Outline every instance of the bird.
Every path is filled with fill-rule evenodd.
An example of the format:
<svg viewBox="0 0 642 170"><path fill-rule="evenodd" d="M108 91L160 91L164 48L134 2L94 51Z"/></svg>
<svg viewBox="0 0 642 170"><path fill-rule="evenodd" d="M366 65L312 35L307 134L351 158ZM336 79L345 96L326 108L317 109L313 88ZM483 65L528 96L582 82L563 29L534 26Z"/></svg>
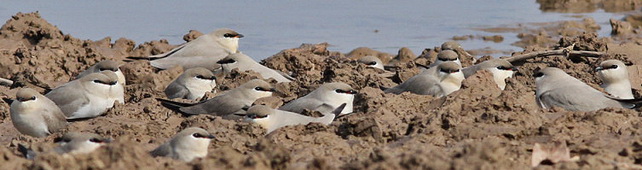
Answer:
<svg viewBox="0 0 642 170"><path fill-rule="evenodd" d="M181 66L185 69L197 67L203 67L213 71L220 66L216 62L230 54L238 52L238 46L239 39L244 37L243 35L231 29L226 28L222 28L201 36L191 41L160 55L156 55L147 57L150 61L150 63L153 67L161 69L169 69L177 66Z"/></svg>
<svg viewBox="0 0 642 170"><path fill-rule="evenodd" d="M124 87L118 81L117 75L113 72L109 71L97 73L92 73L79 79L68 82L54 89L45 95L47 97L53 101L63 112L67 119L91 118L96 117L102 114L114 105L115 102L124 103Z"/></svg>
<svg viewBox="0 0 642 170"><path fill-rule="evenodd" d="M357 62L362 63L367 65L367 67L375 68L377 69L384 70L384 67L382 61L378 58L374 56L366 56L357 60Z"/></svg>
<svg viewBox="0 0 642 170"><path fill-rule="evenodd" d="M463 48L458 42L454 41L446 41L448 42L444 42L441 46L441 50L451 50L455 52L459 55L464 57L468 57L472 59L472 63L474 63L476 62L476 58L474 57L466 51Z"/></svg>
<svg viewBox="0 0 642 170"><path fill-rule="evenodd" d="M540 70L534 74L536 85L536 103L542 108L549 109L555 106L563 108L572 111L593 111L608 107L619 108L634 108L639 107L639 101L635 100L621 99L611 98L581 81L569 75L559 68L551 67L547 67Z"/></svg>
<svg viewBox="0 0 642 170"><path fill-rule="evenodd" d="M493 78L495 82L501 90L504 90L506 85L505 79L511 77L518 70L511 63L505 60L501 59L491 59L475 65L461 69L464 74L465 78L467 78L475 73L480 70L488 70L493 74Z"/></svg>
<svg viewBox="0 0 642 170"><path fill-rule="evenodd" d="M345 102L338 107L330 113L324 113L324 116L320 117L313 117L307 116L292 112L282 110L274 109L270 107L263 105L257 105L250 107L247 111L245 115L245 121L255 123L266 129L266 134L268 134L279 128L291 125L303 125L308 124L314 122L320 123L325 125L329 125L335 118L341 114L343 109L346 105Z"/></svg>
<svg viewBox="0 0 642 170"><path fill-rule="evenodd" d="M444 62L451 61L455 62L456 63L461 66L461 61L459 60L459 56L455 51L449 50L443 50L437 54L437 56L436 60L432 64L428 66L430 68L435 67Z"/></svg>
<svg viewBox="0 0 642 170"><path fill-rule="evenodd" d="M101 136L93 133L75 132L70 132L62 136L62 138L58 140L59 147L55 147L54 151L60 154L83 154L90 153L102 146L112 141L110 138Z"/></svg>
<svg viewBox="0 0 642 170"><path fill-rule="evenodd" d="M76 76L76 80L91 73L103 72L104 71L110 71L114 72L118 76L118 80L122 85L126 85L126 80L124 75L120 68L118 63L114 61L110 60L103 60L88 68Z"/></svg>
<svg viewBox="0 0 642 170"><path fill-rule="evenodd" d="M600 63L600 64L596 69L598 76L602 79L603 83L602 82L601 86L606 92L615 97L622 99L633 99L634 97L632 93L631 84L629 78L628 72L626 66L622 61L616 60L607 60Z"/></svg>
<svg viewBox="0 0 642 170"><path fill-rule="evenodd" d="M175 135L167 142L161 145L149 153L155 157L170 157L179 160L189 162L197 158L201 158L207 156L208 151L208 147L212 139L216 138L205 130L201 128L195 127L190 127L183 130Z"/></svg>
<svg viewBox="0 0 642 170"><path fill-rule="evenodd" d="M253 79L234 89L224 92L220 95L202 102L193 104L176 102L158 98L159 101L166 107L186 115L207 114L225 117L239 111L252 105L253 102L257 99L270 96L276 91L269 83L259 79ZM240 117L231 117L228 119L234 119Z"/></svg>
<svg viewBox="0 0 642 170"><path fill-rule="evenodd" d="M220 70L226 73L230 73L232 69L237 69L240 71L244 71L251 70L256 72L260 74L265 79L274 78L278 82L291 82L292 78L280 72L264 66L258 63L254 60L248 56L240 52L238 53L231 54L224 58L216 62L221 65Z"/></svg>
<svg viewBox="0 0 642 170"><path fill-rule="evenodd" d="M205 93L213 90L216 86L216 78L213 73L209 70L201 67L186 69L181 75L174 80L165 88L164 92L169 99L180 98L192 100L203 97Z"/></svg>
<svg viewBox="0 0 642 170"><path fill-rule="evenodd" d="M453 51L458 49L462 49L462 47L458 42L454 41L448 41L443 43L442 42L441 49L442 50L453 50Z"/></svg>
<svg viewBox="0 0 642 170"><path fill-rule="evenodd" d="M68 124L64 115L60 108L51 100L32 89L28 88L21 88L16 95L16 100L13 101L10 106L10 115L13 125L20 133L36 137L45 137L53 133L58 132L65 128Z"/></svg>
<svg viewBox="0 0 642 170"><path fill-rule="evenodd" d="M451 93L460 89L461 83L464 79L464 75L461 70L461 66L456 63L452 61L447 61L435 67L436 73L432 73L430 69L420 73L420 74L414 76L400 84L394 87L385 90L386 93L400 94L407 91L413 93L423 95L431 95L436 97L440 97L445 96Z"/></svg>
<svg viewBox="0 0 642 170"><path fill-rule="evenodd" d="M79 132L68 132L61 137L53 140L56 142L57 146L47 152L53 152L60 155L68 155L85 154L90 153L103 146L109 143L113 140L110 138L101 136L93 133ZM38 154L43 154L32 150L21 144L19 144L18 149L27 159L33 160Z"/></svg>
<svg viewBox="0 0 642 170"><path fill-rule="evenodd" d="M327 83L323 84L319 87L313 91L306 95L302 97L285 104L278 109L297 113L302 113L304 109L321 111L319 112L323 113L329 113L337 108L341 105L345 103L346 105L341 114L342 115L348 114L353 112L353 105L354 97L358 92L348 84L341 82L336 82L332 83Z"/></svg>

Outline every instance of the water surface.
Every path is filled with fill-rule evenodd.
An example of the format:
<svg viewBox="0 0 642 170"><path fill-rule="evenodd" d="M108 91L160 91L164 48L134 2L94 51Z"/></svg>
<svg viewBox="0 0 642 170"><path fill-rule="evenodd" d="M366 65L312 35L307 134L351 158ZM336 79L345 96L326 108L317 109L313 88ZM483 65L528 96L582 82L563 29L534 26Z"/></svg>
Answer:
<svg viewBox="0 0 642 170"><path fill-rule="evenodd" d="M70 34L78 38L96 40L109 36L114 40L123 36L139 43L166 38L172 44L183 44L182 36L190 30L197 30L206 33L223 26L234 29L247 36L240 41L240 50L256 59L266 58L284 49L296 47L303 43L314 43L327 42L332 44L331 50L345 52L363 46L395 54L400 47L408 47L416 53L420 53L422 49L435 47L457 35L503 35L506 39L500 43L486 42L479 40L461 41L465 49L478 49L488 47L501 50L522 50L509 44L518 40L513 33L488 33L473 29L523 23L546 22L566 20L581 20L574 14L546 13L539 11L539 5L534 1L478 0L462 0L440 1L432 0L376 1L339 0L307 1L287 0L275 1L216 1L198 0L186 1L155 1L149 0L127 1L122 0L96 1L67 0L63 1L36 1L30 0L12 1L0 0L0 20L7 20L17 12L28 12L39 11L42 17L58 27L66 34ZM602 27L599 35L607 35L610 30L608 18L621 18L622 14L608 13L601 11L590 13L582 13L578 15L593 17Z"/></svg>

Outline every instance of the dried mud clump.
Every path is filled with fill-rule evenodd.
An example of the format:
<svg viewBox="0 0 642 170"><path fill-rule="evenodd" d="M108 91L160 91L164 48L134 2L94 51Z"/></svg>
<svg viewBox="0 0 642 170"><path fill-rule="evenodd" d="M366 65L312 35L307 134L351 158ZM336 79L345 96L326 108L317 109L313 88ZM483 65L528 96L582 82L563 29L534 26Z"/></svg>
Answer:
<svg viewBox="0 0 642 170"><path fill-rule="evenodd" d="M620 45L612 44L589 32L553 40L550 46L527 45L525 52L562 48L575 44L575 50L587 50L609 53L608 57L600 58L553 56L528 59L513 77L508 79L506 89L502 91L497 87L489 71L481 71L465 80L460 90L441 98L404 93L398 95L384 93L382 89L393 87L419 72L415 65L428 63L441 49L427 49L417 58L407 50L401 50L395 71L376 70L354 60L360 56L371 55L387 57L391 60L396 56L362 48L347 54L329 51L327 43L302 45L296 48L284 50L262 61L262 64L293 76L297 80L287 83L271 81L281 93L273 97L260 100L256 103L267 103L274 107L307 94L325 82L345 82L360 91L355 100L355 110L353 114L341 117L328 126L315 123L281 128L268 135L260 126L240 121L232 121L209 115L183 116L162 106L155 98L166 98L162 89L181 73L182 68L163 70L153 69L146 60L125 61L125 57L141 57L163 53L174 47L163 40L139 44L123 38L112 42L110 37L96 41L80 40L64 33L42 19L38 13L18 14L7 21L0 31L0 76L19 82L13 87L0 86L0 97L11 100L20 87L31 87L43 92L68 81L89 65L105 59L115 60L123 64L121 68L127 77L125 104L118 104L101 117L71 123L65 131L93 132L116 140L91 154L68 156L44 153L33 161L22 158L16 149L19 143L44 152L54 147L53 138L63 135L58 132L46 138L38 139L19 134L12 125L9 115L9 102L0 102L0 164L7 169L208 169L213 167L231 169L436 169L465 169L471 167L486 169L520 169L531 166L534 144L566 143L571 157L579 157L578 161L556 161L551 164L542 164L537 167L564 169L596 169L637 168L640 161L642 119L636 110L608 108L592 112L572 112L557 108L542 110L535 104L535 86L532 74L538 69L551 66L557 67L598 89L600 80L595 76L594 68L599 62L607 58L617 58L629 64L641 64L635 43ZM182 162L168 158L153 158L148 152L166 141L178 131L193 126L204 128L216 136L209 148L207 157L189 162ZM230 74L218 75L216 93L208 93L205 100L260 76L257 72L233 70ZM184 37L187 42L197 36L198 32L191 32ZM466 64L472 64L472 56L465 57ZM183 102L197 102L185 100L176 100Z"/></svg>

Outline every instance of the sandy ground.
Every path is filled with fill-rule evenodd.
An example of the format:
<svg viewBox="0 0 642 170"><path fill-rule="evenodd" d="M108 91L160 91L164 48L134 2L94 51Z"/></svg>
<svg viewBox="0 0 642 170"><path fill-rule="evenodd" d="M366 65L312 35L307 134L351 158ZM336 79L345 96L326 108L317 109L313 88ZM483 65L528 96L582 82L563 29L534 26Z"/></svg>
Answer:
<svg viewBox="0 0 642 170"><path fill-rule="evenodd" d="M519 29L526 52L553 49L575 44L577 50L603 51L610 55L605 58L569 58L558 56L531 59L519 65L519 70L513 78L508 79L506 90L502 91L496 87L489 72L481 72L465 80L461 90L440 98L405 93L400 95L384 94L381 88L394 86L420 71L414 63L429 64L440 48L425 49L417 59L397 63L397 71L393 72L371 69L349 58L344 54L327 50L328 44L305 44L297 48L287 49L261 62L266 66L295 75L296 81L288 83L273 83L283 94L263 101L281 104L306 94L325 82L344 82L359 90L355 103L355 113L338 119L329 126L315 124L286 127L267 135L261 127L243 122L224 120L219 117L204 115L185 117L161 106L155 98L166 98L161 90L182 72L181 68L159 71L152 68L147 61L124 61L128 56L141 57L161 53L176 47L162 40L139 44L127 39L80 40L64 33L35 13L14 15L0 30L0 76L18 82L12 88L0 86L0 97L12 99L19 87L30 87L42 92L67 82L85 68L101 60L109 59L119 61L127 79L125 104L118 104L101 117L72 123L66 131L84 131L112 137L115 141L91 154L64 157L53 154L44 154L33 161L21 158L16 145L24 144L40 151L50 149L54 138L63 135L59 132L46 138L34 138L20 134L13 128L9 115L9 103L0 102L0 163L6 169L30 168L55 169L179 169L228 169L232 168L273 169L363 169L367 168L396 169L479 169L529 169L534 143L550 144L559 141L569 146L571 156L578 156L580 160L538 166L544 169L588 169L639 168L642 163L642 118L637 110L607 108L592 112L570 112L557 107L549 110L540 109L535 103L533 71L550 65L558 67L596 88L600 82L593 69L600 61L613 58L621 59L630 66L636 96L640 96L640 71L642 47L635 27L630 28L631 32L612 38L597 38L590 20L572 23L552 23L537 31ZM210 144L208 156L188 163L165 158L152 158L148 152L182 129L191 126L202 127L218 137ZM224 91L259 76L253 72L235 72L219 76L217 91ZM368 53L389 57L412 58L414 54L402 51L402 56L367 51L352 56ZM184 37L190 41L200 33L192 32ZM472 58L462 58L465 67L472 64ZM506 31L517 31L506 27Z"/></svg>

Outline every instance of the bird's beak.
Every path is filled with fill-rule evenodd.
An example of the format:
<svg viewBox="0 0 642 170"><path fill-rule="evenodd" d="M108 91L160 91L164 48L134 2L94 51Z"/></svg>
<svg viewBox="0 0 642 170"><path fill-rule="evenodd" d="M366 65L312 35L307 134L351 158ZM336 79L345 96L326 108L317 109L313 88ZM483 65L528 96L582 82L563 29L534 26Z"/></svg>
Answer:
<svg viewBox="0 0 642 170"><path fill-rule="evenodd" d="M235 36L235 38L243 38L245 36L241 34L237 34L239 35Z"/></svg>
<svg viewBox="0 0 642 170"><path fill-rule="evenodd" d="M512 71L515 71L516 72L520 70L516 67L512 67L512 69L511 67Z"/></svg>
<svg viewBox="0 0 642 170"><path fill-rule="evenodd" d="M209 136L205 136L205 138L209 139L213 139L216 137L213 135L207 135Z"/></svg>

